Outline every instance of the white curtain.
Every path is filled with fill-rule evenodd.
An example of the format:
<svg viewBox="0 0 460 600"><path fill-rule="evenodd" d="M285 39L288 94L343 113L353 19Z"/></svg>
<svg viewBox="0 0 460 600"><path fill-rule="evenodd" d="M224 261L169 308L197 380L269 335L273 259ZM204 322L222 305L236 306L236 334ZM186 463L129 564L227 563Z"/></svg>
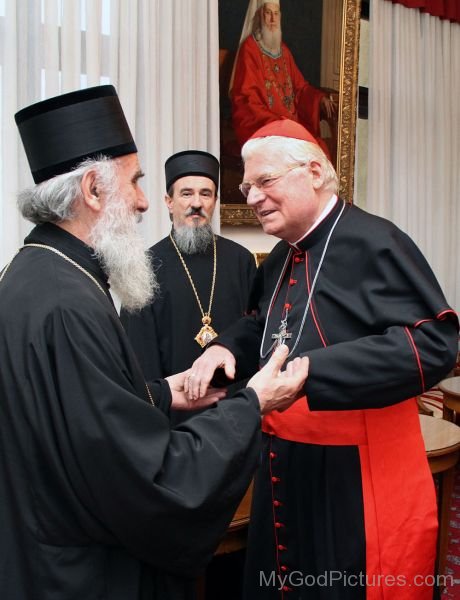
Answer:
<svg viewBox="0 0 460 600"><path fill-rule="evenodd" d="M460 180L460 26L384 0L374 0L371 4L369 64L369 139L367 209L392 220L412 237L429 261L451 305L458 311L460 307L460 212L459 200Z"/></svg>
<svg viewBox="0 0 460 600"><path fill-rule="evenodd" d="M219 156L218 7L216 0L27 0L0 0L0 82L1 94L0 111L1 129L0 160L0 265L4 265L20 245L31 225L19 217L16 207L16 195L19 190L33 183L14 121L14 113L21 108L37 101L80 88L109 83L115 85L139 150L140 159L146 176L142 183L151 205L141 226L149 246L169 232L170 222L164 202L164 160L174 152L191 148L207 150Z"/></svg>

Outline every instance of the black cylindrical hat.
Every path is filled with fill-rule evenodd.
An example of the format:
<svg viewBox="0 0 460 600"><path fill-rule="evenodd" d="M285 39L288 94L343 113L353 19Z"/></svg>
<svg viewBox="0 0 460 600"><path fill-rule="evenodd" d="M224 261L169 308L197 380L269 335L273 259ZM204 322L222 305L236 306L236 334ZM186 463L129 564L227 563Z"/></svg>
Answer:
<svg viewBox="0 0 460 600"><path fill-rule="evenodd" d="M210 178L215 184L217 190L219 183L219 161L211 154L207 152L196 150L186 150L175 154L168 158L165 163L166 190L168 191L173 183L179 178L192 175L203 176Z"/></svg>
<svg viewBox="0 0 460 600"><path fill-rule="evenodd" d="M53 177L70 171L86 158L94 158L100 155L115 157L137 152L136 146L130 131L115 89L112 85L104 85L76 91L42 101L27 107L16 113L15 118L35 183L39 183Z"/></svg>

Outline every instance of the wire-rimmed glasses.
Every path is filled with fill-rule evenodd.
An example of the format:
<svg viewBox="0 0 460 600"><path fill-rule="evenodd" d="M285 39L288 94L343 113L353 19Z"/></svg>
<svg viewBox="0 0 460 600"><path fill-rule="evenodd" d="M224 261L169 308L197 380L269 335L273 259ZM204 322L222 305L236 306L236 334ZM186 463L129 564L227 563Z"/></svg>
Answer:
<svg viewBox="0 0 460 600"><path fill-rule="evenodd" d="M259 177L254 181L244 181L238 186L244 198L247 198L252 187L255 186L259 190L263 192L267 190L271 186L276 183L277 180L285 176L291 171L295 169L306 165L306 163L298 163L282 171L276 173L264 174Z"/></svg>

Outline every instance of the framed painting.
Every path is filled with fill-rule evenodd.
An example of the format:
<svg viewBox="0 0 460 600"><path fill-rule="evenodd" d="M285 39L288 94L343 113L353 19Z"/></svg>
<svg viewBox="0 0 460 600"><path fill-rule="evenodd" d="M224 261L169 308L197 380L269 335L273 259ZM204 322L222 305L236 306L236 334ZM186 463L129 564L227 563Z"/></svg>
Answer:
<svg viewBox="0 0 460 600"><path fill-rule="evenodd" d="M360 0L280 0L280 15L282 38L303 78L315 89L319 89L335 103L336 111L332 117L322 117L320 124L321 143L325 144L338 173L341 197L351 202L353 197L356 115L358 83L357 79L358 61L360 9ZM259 225L251 209L245 204L238 187L244 175L240 156L241 136L237 136L232 106L230 89L234 74L234 66L249 0L219 0L220 131L221 185L220 193L221 203L220 213L222 225ZM288 106L289 98L284 97L283 102ZM270 87L266 79L265 86Z"/></svg>

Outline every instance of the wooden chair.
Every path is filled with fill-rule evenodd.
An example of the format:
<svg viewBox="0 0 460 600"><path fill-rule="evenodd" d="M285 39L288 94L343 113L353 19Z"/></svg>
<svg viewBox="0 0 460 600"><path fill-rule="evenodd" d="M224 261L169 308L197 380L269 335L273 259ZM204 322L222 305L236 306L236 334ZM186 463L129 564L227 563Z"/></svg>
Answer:
<svg viewBox="0 0 460 600"><path fill-rule="evenodd" d="M443 419L452 422L456 422L456 418L460 413L460 376L450 377L441 381L439 384L439 388L443 394Z"/></svg>
<svg viewBox="0 0 460 600"><path fill-rule="evenodd" d="M448 538L450 502L454 485L455 467L458 461L460 452L460 428L453 423L440 418L420 414L419 417L428 461L432 474L439 476L438 510L439 522L437 560L437 573L441 575L445 574Z"/></svg>

